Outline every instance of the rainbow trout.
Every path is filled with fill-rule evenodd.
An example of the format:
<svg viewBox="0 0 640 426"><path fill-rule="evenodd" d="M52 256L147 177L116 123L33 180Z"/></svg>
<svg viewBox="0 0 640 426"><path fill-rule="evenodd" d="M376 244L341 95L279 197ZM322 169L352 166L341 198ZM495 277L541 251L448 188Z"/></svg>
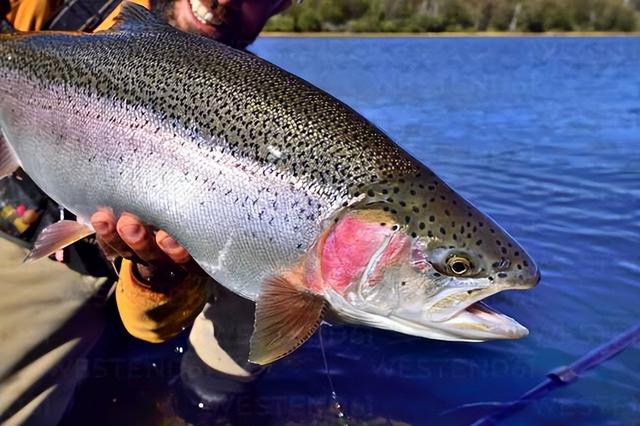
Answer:
<svg viewBox="0 0 640 426"><path fill-rule="evenodd" d="M357 113L323 91L257 57L198 36L176 31L139 6L125 5L120 23L111 31L96 34L52 33L18 34L0 37L0 176L21 167L47 194L86 222L97 207L132 212L150 224L166 230L187 249L202 268L225 287L257 303L250 359L263 365L290 353L314 333L328 309L344 321L435 339L465 341L520 338L528 331L514 320L487 307L481 300L502 290L531 288L540 280L536 264L508 234ZM87 225L60 222L41 234L38 257L92 232Z"/></svg>

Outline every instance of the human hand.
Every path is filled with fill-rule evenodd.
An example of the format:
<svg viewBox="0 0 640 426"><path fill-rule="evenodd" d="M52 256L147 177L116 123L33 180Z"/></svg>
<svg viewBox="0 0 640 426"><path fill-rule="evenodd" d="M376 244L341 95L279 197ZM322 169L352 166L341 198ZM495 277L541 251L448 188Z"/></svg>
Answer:
<svg viewBox="0 0 640 426"><path fill-rule="evenodd" d="M164 231L160 230L156 231L143 223L135 215L125 212L118 219L110 210L102 209L92 215L91 220L98 242L108 257L120 256L135 263L134 273L137 273L139 280L151 286L168 286L181 282L187 274L201 271L189 254L186 249Z"/></svg>

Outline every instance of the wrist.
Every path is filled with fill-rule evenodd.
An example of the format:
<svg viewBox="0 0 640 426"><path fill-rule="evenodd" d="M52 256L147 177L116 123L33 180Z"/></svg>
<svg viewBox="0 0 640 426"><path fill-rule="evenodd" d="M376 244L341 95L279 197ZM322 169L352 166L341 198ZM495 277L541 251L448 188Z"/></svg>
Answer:
<svg viewBox="0 0 640 426"><path fill-rule="evenodd" d="M155 291L167 291L181 283L185 279L186 273L182 270L178 268L158 267L154 267L124 259L122 263L129 262L128 269L132 280L137 284Z"/></svg>

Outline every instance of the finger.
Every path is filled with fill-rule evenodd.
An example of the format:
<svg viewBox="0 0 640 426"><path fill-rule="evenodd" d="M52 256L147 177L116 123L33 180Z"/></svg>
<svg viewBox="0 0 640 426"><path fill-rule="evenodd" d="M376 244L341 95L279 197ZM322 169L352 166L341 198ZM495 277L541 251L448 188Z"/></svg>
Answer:
<svg viewBox="0 0 640 426"><path fill-rule="evenodd" d="M202 273L201 269L190 255L186 249L164 231L161 230L156 233L156 242L166 255L178 266L188 273Z"/></svg>
<svg viewBox="0 0 640 426"><path fill-rule="evenodd" d="M134 215L127 213L123 213L116 225L117 231L122 239L139 258L143 262L150 265L161 266L169 266L165 263L171 262L161 249L157 245L153 233L150 228L146 226Z"/></svg>
<svg viewBox="0 0 640 426"><path fill-rule="evenodd" d="M191 261L192 259L187 250L183 247L174 239L170 236L164 231L161 230L156 233L155 239L157 243L160 248L171 260L180 265L184 265Z"/></svg>
<svg viewBox="0 0 640 426"><path fill-rule="evenodd" d="M105 209L98 211L91 216L91 223L96 232L96 239L108 258L119 256L130 258L133 256L133 252L120 237L116 229L116 219L112 212Z"/></svg>

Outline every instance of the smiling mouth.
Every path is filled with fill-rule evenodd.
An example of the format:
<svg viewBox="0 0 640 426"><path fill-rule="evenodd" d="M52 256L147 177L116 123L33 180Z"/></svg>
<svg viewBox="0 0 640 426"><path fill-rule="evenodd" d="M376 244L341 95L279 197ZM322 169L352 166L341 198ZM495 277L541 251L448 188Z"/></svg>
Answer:
<svg viewBox="0 0 640 426"><path fill-rule="evenodd" d="M189 0L189 3L194 16L201 24L217 26L224 24L224 20L219 17L218 13L214 13L214 10L207 6L200 0Z"/></svg>

